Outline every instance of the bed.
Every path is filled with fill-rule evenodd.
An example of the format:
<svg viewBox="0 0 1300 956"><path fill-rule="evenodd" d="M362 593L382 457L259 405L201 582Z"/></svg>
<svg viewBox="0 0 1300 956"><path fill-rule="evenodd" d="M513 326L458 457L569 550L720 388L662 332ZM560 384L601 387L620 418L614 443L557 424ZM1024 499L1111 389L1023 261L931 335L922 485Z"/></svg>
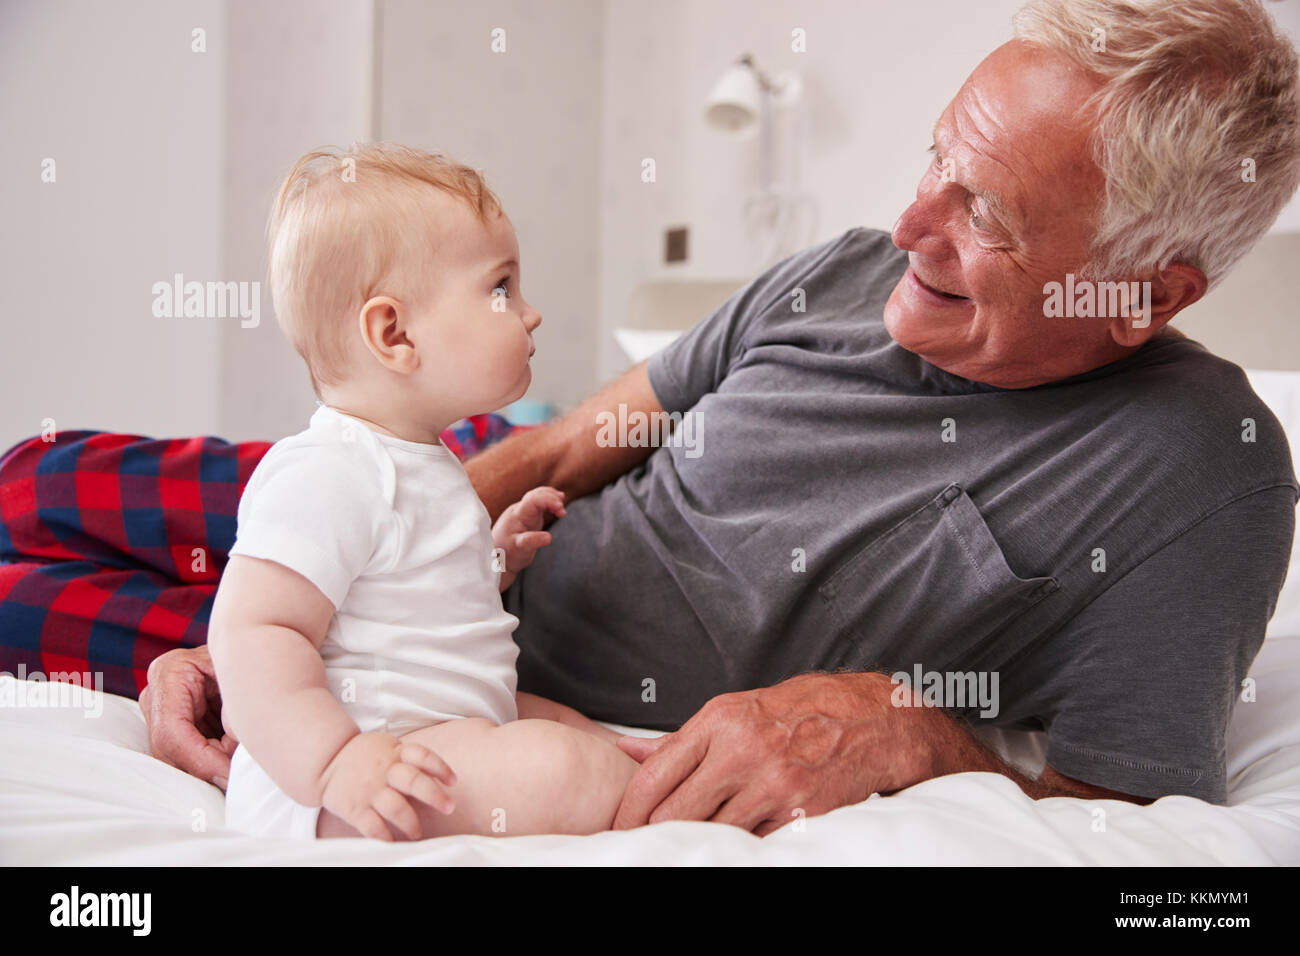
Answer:
<svg viewBox="0 0 1300 956"><path fill-rule="evenodd" d="M461 837L397 844L352 840L309 842L255 839L224 828L221 791L149 757L144 721L134 700L95 692L64 691L52 707L52 685L0 674L0 865L376 865L612 865L717 864L794 865L1151 865L1300 865L1300 552L1293 551L1291 572L1252 672L1255 700L1237 704L1228 735L1228 795L1225 807L1186 797L1167 797L1145 807L1118 801L1029 800L1010 779L992 773L964 773L930 780L890 797L869 800L793 824L763 839L725 825L682 821L594 836ZM1300 373L1251 372L1252 383L1300 446ZM1045 741L1043 734L987 730L982 739L1011 762L1032 772L1042 767Z"/></svg>

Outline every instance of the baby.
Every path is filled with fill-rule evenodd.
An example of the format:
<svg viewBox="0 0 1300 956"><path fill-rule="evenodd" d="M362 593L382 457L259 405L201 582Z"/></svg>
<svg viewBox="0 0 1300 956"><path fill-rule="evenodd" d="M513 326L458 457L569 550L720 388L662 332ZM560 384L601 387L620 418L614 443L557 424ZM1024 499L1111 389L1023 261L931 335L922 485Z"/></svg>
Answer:
<svg viewBox="0 0 1300 956"><path fill-rule="evenodd" d="M499 593L551 538L541 527L547 515L564 516L564 495L550 487L533 488L493 526L456 456L439 441L439 434L460 418L502 407L526 393L539 315L521 296L517 238L496 197L476 172L445 157L393 145L367 145L345 152L314 152L297 161L280 190L270 224L270 279L277 318L309 369L320 404L306 431L276 443L257 466L239 506L237 536L215 600L208 637L229 730L239 741L228 780L227 825L258 834L309 838L360 835L386 840L458 834L592 833L609 827L637 763L614 745L618 735L560 704L516 692L514 617L504 611Z"/></svg>

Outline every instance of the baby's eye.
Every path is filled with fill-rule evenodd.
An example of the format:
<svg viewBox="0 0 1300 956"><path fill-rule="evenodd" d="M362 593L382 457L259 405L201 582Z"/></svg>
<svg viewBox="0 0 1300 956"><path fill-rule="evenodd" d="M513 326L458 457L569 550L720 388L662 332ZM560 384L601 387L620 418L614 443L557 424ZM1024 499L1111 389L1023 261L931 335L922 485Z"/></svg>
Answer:
<svg viewBox="0 0 1300 956"><path fill-rule="evenodd" d="M508 276L501 279L493 289L491 293L495 296L499 294L507 298L509 297L508 287L509 279Z"/></svg>

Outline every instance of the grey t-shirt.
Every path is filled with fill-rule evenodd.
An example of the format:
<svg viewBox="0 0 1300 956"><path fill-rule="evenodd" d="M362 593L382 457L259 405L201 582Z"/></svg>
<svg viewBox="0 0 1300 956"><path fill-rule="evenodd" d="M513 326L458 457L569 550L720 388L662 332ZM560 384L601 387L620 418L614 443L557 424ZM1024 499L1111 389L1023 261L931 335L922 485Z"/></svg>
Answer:
<svg viewBox="0 0 1300 956"><path fill-rule="evenodd" d="M998 707L949 707L960 719L1048 731L1047 763L1066 776L1144 797L1178 793L1224 802L1226 726L1288 568L1298 489L1284 432L1238 368L1188 339L1161 337L1117 362L1067 380L1024 390L1000 389L948 374L895 344L883 326L882 308L907 263L884 232L855 229L773 266L649 362L650 383L665 410L698 415L695 443L665 446L597 494L573 501L550 529L554 538L506 594L507 609L519 617L519 688L570 704L594 718L671 730L716 694L772 684L806 671L848 668L929 673L997 675Z"/></svg>

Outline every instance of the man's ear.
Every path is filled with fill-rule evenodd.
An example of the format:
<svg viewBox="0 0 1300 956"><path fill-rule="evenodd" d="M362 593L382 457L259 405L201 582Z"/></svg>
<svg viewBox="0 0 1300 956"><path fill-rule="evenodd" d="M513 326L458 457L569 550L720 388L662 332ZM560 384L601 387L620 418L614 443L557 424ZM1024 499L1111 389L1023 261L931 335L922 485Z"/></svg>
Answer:
<svg viewBox="0 0 1300 956"><path fill-rule="evenodd" d="M363 342L374 357L386 368L394 372L408 373L418 368L419 360L415 347L407 335L406 329L409 313L402 303L390 296L375 296L364 303L359 314L359 329Z"/></svg>
<svg viewBox="0 0 1300 956"><path fill-rule="evenodd" d="M1162 329L1181 311L1202 298L1208 287L1207 278L1200 269L1181 263L1172 263L1137 284L1140 293L1137 302L1131 304L1127 315L1117 315L1110 320L1111 336L1119 345L1132 348L1142 345Z"/></svg>

